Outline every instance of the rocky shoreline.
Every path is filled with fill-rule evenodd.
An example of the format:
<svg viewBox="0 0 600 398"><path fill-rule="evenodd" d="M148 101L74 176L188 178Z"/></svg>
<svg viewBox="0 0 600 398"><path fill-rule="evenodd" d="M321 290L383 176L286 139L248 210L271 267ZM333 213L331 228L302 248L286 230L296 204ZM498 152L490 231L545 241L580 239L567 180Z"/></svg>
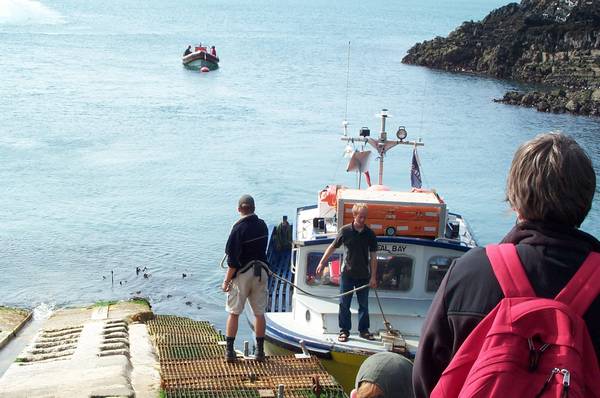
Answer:
<svg viewBox="0 0 600 398"><path fill-rule="evenodd" d="M600 116L600 2L593 0L522 0L520 4L512 3L493 11L480 22L466 21L446 38L437 37L431 40L418 43L410 49L402 62L455 72L475 73L537 85L544 88L534 91L511 91L495 101L508 104L532 107L540 111L547 112Z"/></svg>

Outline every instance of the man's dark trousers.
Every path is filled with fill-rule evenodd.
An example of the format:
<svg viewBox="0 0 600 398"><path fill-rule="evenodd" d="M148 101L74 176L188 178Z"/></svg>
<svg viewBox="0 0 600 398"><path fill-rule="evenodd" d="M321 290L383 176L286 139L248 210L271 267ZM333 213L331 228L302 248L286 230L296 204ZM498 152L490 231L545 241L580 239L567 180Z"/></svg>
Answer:
<svg viewBox="0 0 600 398"><path fill-rule="evenodd" d="M358 315L359 321L358 328L359 332L368 331L370 326L369 317L368 306L369 286L363 289L355 292L359 307ZM352 293L344 296L340 297L339 314L339 326L340 330L351 331L351 314L350 309L352 297ZM342 274L340 281L340 293L344 293L366 284L368 285L370 280L369 278L364 278L356 279Z"/></svg>

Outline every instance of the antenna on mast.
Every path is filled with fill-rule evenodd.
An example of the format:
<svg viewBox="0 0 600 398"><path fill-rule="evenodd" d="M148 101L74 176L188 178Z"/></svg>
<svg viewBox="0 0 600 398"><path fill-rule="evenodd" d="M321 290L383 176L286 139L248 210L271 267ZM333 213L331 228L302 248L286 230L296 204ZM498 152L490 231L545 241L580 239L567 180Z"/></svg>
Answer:
<svg viewBox="0 0 600 398"><path fill-rule="evenodd" d="M389 150L398 145L410 145L415 147L425 145L420 141L406 141L407 133L404 126L399 126L396 135L397 140L389 140L386 130L386 120L391 117L387 109L382 109L380 113L375 116L381 119L381 131L378 138L371 138L369 132L368 128L361 129L360 137L350 137L344 136L340 138L348 143L361 142L371 145L376 150L379 155L379 185L383 184L383 170L384 158L388 150Z"/></svg>
<svg viewBox="0 0 600 398"><path fill-rule="evenodd" d="M348 121L347 120L348 104L349 82L349 78L350 56L350 40L348 43L347 68L347 83L346 88L345 109L345 114L344 119L342 123L344 130L344 136L347 136Z"/></svg>

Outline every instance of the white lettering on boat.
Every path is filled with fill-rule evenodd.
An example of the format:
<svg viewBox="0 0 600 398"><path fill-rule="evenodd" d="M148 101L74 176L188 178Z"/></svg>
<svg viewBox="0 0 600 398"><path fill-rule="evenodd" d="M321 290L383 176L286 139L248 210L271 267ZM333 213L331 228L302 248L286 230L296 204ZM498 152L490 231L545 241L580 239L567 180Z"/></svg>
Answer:
<svg viewBox="0 0 600 398"><path fill-rule="evenodd" d="M404 253L407 251L408 245L398 244L380 244L382 243L378 244L378 251L382 251L392 253Z"/></svg>

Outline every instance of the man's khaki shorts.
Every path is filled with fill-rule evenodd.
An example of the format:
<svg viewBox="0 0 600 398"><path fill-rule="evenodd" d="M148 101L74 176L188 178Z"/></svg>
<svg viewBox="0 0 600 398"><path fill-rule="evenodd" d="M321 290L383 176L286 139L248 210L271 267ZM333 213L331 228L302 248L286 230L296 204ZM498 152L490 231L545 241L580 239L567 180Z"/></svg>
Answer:
<svg viewBox="0 0 600 398"><path fill-rule="evenodd" d="M255 315L264 315L267 303L267 291L268 275L264 268L261 272L261 277L255 277L251 268L244 273L239 274L233 279L230 291L227 293L226 310L229 313L238 315L242 313L245 305L247 299Z"/></svg>

